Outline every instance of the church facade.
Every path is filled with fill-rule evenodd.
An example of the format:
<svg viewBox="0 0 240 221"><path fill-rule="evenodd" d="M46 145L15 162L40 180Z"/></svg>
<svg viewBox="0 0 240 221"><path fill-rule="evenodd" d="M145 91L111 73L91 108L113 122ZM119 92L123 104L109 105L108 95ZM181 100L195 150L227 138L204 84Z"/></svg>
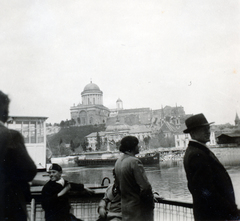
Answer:
<svg viewBox="0 0 240 221"><path fill-rule="evenodd" d="M103 105L103 93L98 86L98 85L91 82L84 87L84 89L81 94L82 103L77 104L79 105L74 105L70 107L70 111L71 119L75 120L75 125L77 126L90 125L101 124L105 124L110 113L109 109Z"/></svg>

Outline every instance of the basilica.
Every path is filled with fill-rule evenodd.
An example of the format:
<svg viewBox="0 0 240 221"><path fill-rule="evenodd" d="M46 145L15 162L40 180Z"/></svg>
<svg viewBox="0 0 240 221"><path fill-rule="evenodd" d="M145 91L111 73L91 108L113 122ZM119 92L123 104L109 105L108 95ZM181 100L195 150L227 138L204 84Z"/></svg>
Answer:
<svg viewBox="0 0 240 221"><path fill-rule="evenodd" d="M116 142L126 135L132 135L137 137L142 142L146 137L150 137L161 130L165 135L165 137L171 137L180 127L184 122L186 115L183 107L179 106L174 107L166 106L163 108L155 110L148 108L140 108L124 109L122 100L119 97L116 102L116 109L109 109L103 105L103 93L98 86L91 81L90 83L85 86L81 94L81 98L82 102L77 105L73 105L70 109L71 119L75 122L74 126L93 125L105 124L106 130L99 133L101 140L115 141ZM91 133L86 137L90 146L95 150L96 138L96 133Z"/></svg>
<svg viewBox="0 0 240 221"><path fill-rule="evenodd" d="M84 87L84 89L81 94L82 102L77 105L73 105L70 109L71 119L75 120L75 125L77 126L90 125L101 124L105 124L110 113L109 109L103 105L103 93L98 86L99 85L97 85L91 82Z"/></svg>

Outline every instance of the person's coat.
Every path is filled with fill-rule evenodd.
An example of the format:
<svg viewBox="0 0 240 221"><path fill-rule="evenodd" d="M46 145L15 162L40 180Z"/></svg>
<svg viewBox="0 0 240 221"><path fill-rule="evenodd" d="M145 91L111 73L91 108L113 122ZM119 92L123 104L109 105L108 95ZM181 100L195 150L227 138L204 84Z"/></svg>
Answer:
<svg viewBox="0 0 240 221"><path fill-rule="evenodd" d="M238 213L237 207L235 201L234 191L232 183L229 175L226 170L216 157L206 146L194 141L190 141L185 153L184 160L184 166L188 182L188 188L192 195L193 201L193 211L195 220L235 220L239 218Z"/></svg>
<svg viewBox="0 0 240 221"><path fill-rule="evenodd" d="M120 189L122 209L122 221L149 221L153 220L153 216L154 202L153 197L152 188L148 180L144 170L142 162L136 157L125 154L117 160L115 166L116 182L116 186Z"/></svg>
<svg viewBox="0 0 240 221"><path fill-rule="evenodd" d="M42 207L45 211L45 217L46 221L70 221L70 205L67 193L60 197L56 196L62 189L68 185L68 183L65 179L64 186L54 181L49 180L44 186L42 190Z"/></svg>
<svg viewBox="0 0 240 221"><path fill-rule="evenodd" d="M31 200L31 196L29 183L35 176L37 172L37 169L35 164L29 155L26 149L22 135L17 131L9 129L0 124L0 148L1 152L0 163L0 173L1 181L0 194L2 203L0 216L2 221L2 217L9 220L27 220L26 203Z"/></svg>
<svg viewBox="0 0 240 221"><path fill-rule="evenodd" d="M98 217L100 218L96 221L111 220L122 220L121 205L121 197L118 191L116 190L115 185L116 184L110 184L106 190L103 198L99 203L98 210L98 214L101 207L105 209L107 213L105 218L104 218Z"/></svg>

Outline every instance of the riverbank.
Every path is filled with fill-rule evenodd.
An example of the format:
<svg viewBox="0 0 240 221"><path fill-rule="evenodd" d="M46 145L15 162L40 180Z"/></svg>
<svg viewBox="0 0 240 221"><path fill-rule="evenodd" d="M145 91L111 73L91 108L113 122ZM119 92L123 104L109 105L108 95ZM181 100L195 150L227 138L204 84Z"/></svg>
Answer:
<svg viewBox="0 0 240 221"><path fill-rule="evenodd" d="M154 190L159 193L159 195L166 199L170 199L177 200L185 202L192 202L191 194L189 192L187 186L187 182L182 159L178 160L174 160L173 158L168 160L162 161L157 165L151 166L145 166L146 174ZM80 167L73 165L63 165L63 177L73 182L78 182L96 185L99 185L104 177L109 177L112 183L113 179L112 172L113 166L84 166ZM232 180L235 192L237 202L240 208L240 147L235 148L211 148L211 149L222 163L227 170Z"/></svg>

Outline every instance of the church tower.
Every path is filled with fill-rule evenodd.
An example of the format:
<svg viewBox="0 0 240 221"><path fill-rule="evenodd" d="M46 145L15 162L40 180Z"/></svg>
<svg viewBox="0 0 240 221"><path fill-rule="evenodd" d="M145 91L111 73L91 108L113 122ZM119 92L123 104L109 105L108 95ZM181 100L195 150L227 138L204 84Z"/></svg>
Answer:
<svg viewBox="0 0 240 221"><path fill-rule="evenodd" d="M117 110L122 110L123 108L123 103L121 99L119 97L118 100L116 102Z"/></svg>
<svg viewBox="0 0 240 221"><path fill-rule="evenodd" d="M240 127L240 120L238 114L236 112L235 122L235 126Z"/></svg>

